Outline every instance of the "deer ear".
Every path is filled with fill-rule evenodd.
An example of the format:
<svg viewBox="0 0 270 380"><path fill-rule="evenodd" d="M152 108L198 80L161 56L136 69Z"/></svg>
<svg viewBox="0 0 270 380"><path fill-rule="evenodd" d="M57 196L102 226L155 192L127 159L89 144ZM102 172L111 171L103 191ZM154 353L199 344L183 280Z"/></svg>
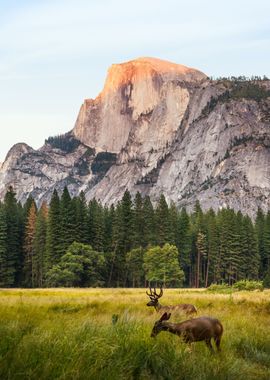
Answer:
<svg viewBox="0 0 270 380"><path fill-rule="evenodd" d="M167 320L169 320L171 316L171 313L168 313L167 316Z"/></svg>
<svg viewBox="0 0 270 380"><path fill-rule="evenodd" d="M166 311L162 316L161 315L160 322L161 322L168 319L168 315Z"/></svg>

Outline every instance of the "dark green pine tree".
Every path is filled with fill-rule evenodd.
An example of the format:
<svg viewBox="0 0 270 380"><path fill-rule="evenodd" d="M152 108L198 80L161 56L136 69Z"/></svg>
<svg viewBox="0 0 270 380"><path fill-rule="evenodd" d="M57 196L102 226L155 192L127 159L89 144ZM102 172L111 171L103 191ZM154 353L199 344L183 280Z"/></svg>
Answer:
<svg viewBox="0 0 270 380"><path fill-rule="evenodd" d="M145 241L144 243L144 247L157 245L156 221L155 216L155 212L151 201L149 196L146 196L143 201L143 210L144 230L144 237Z"/></svg>
<svg viewBox="0 0 270 380"><path fill-rule="evenodd" d="M7 256L8 258L7 245L7 229L6 216L3 205L1 203L0 206L0 287L7 287L8 285L8 275L7 277L8 271L7 272L8 265L8 261Z"/></svg>
<svg viewBox="0 0 270 380"><path fill-rule="evenodd" d="M76 220L75 223L76 237L76 241L82 243L90 243L88 227L88 210L84 192L82 191L81 191L78 197L74 197L73 200L74 205L75 209Z"/></svg>
<svg viewBox="0 0 270 380"><path fill-rule="evenodd" d="M166 201L165 196L162 194L159 199L159 201L157 205L156 212L157 241L158 245L162 246L166 243L170 243L172 234L172 229L170 223L170 215L168 205Z"/></svg>
<svg viewBox="0 0 270 380"><path fill-rule="evenodd" d="M265 274L270 274L270 211L268 211L266 215L265 220L263 232L263 239L264 255L262 261L262 268L263 276L267 275Z"/></svg>
<svg viewBox="0 0 270 380"><path fill-rule="evenodd" d="M257 237L258 244L258 248L260 260L260 267L259 272L261 279L264 275L265 271L265 260L264 241L264 234L265 220L265 216L261 208L258 208L258 209L255 222L255 229Z"/></svg>
<svg viewBox="0 0 270 380"><path fill-rule="evenodd" d="M90 244L94 250L98 251L99 252L103 252L104 250L104 231L105 227L104 222L103 208L101 204L94 199L92 199L89 203L89 230Z"/></svg>
<svg viewBox="0 0 270 380"><path fill-rule="evenodd" d="M241 244L243 248L242 256L244 252L244 256L243 265L244 263L243 274L244 278L250 280L258 280L260 262L260 258L259 254L257 237L256 235L255 228L249 216L244 216L242 223L242 230L244 234L242 236L242 240Z"/></svg>
<svg viewBox="0 0 270 380"><path fill-rule="evenodd" d="M114 257L113 242L113 223L115 216L115 209L113 203L110 207L110 208L106 206L103 208L104 228L104 239L103 243L104 247L104 254L105 262L103 267L102 276L105 281L105 284L108 285L110 275L112 270L114 269L112 265L112 261Z"/></svg>
<svg viewBox="0 0 270 380"><path fill-rule="evenodd" d="M38 212L35 225L35 229L33 245L35 254L33 258L33 287L41 287L44 285L45 273L46 243L47 225L48 209L46 203L43 203L39 211Z"/></svg>
<svg viewBox="0 0 270 380"><path fill-rule="evenodd" d="M190 269L191 263L191 231L190 218L185 208L183 208L178 216L178 231L176 244L178 249L180 266L184 270L185 276L185 285L192 286Z"/></svg>
<svg viewBox="0 0 270 380"><path fill-rule="evenodd" d="M34 248L34 240L36 224L37 210L34 200L32 204L29 210L25 228L24 241L23 248L24 252L23 273L23 282L25 287L34 287L33 265L35 253Z"/></svg>
<svg viewBox="0 0 270 380"><path fill-rule="evenodd" d="M119 251L125 254L128 252L133 248L134 244L134 214L133 205L132 201L131 196L128 190L126 190L121 201L121 210L120 231Z"/></svg>
<svg viewBox="0 0 270 380"><path fill-rule="evenodd" d="M134 206L134 246L135 248L144 247L145 245L145 240L144 231L145 225L144 221L143 204L143 200L140 193L138 192L137 192L135 197Z"/></svg>
<svg viewBox="0 0 270 380"><path fill-rule="evenodd" d="M105 206L103 211L104 213L104 252L112 252L113 250L112 244L113 226L113 222L115 215L115 209L113 203L109 208Z"/></svg>
<svg viewBox="0 0 270 380"><path fill-rule="evenodd" d="M190 231L191 240L190 249L190 256L191 260L190 271L190 286L198 287L202 282L202 262L204 263L205 257L203 254L203 262L202 259L202 255L198 248L200 246L204 253L207 248L201 246L201 240L206 246L206 239L207 229L205 224L204 215L199 202L198 199L195 204L193 213L191 213L190 218L190 222L191 226ZM199 233L200 237L198 238Z"/></svg>
<svg viewBox="0 0 270 380"><path fill-rule="evenodd" d="M9 287L15 286L19 286L18 280L20 276L22 259L21 246L20 223L20 218L18 206L16 199L16 195L11 186L7 192L4 199L4 211L6 216L7 234L7 274L6 279L7 281L6 286Z"/></svg>
<svg viewBox="0 0 270 380"><path fill-rule="evenodd" d="M216 219L219 232L219 254L216 259L215 261L214 274L214 278L216 283L221 283L225 281L225 258L228 254L228 244L227 237L229 228L227 218L227 209L221 209L217 214L217 215Z"/></svg>
<svg viewBox="0 0 270 380"><path fill-rule="evenodd" d="M20 202L17 203L18 217L18 223L19 239L18 243L19 249L19 269L17 273L16 280L16 284L17 282L18 286L22 286L23 278L23 265L24 255L23 248L25 233L26 222L24 209Z"/></svg>
<svg viewBox="0 0 270 380"><path fill-rule="evenodd" d="M246 278L246 269L247 259L249 255L249 248L248 235L247 233L243 215L239 210L235 216L236 220L236 226L237 236L239 236L239 259L237 275L237 281L241 280Z"/></svg>
<svg viewBox="0 0 270 380"><path fill-rule="evenodd" d="M67 187L65 187L62 194L60 201L60 219L59 232L60 238L59 245L60 257L66 253L67 249L76 239L76 210L75 205L71 198Z"/></svg>
<svg viewBox="0 0 270 380"><path fill-rule="evenodd" d="M237 218L235 212L229 208L226 213L226 218L227 234L225 235L226 243L226 255L224 256L225 274L225 279L229 285L231 285L238 280L240 270L241 260L241 252L240 239L241 237L239 231L239 218Z"/></svg>
<svg viewBox="0 0 270 380"><path fill-rule="evenodd" d="M45 278L47 273L51 269L53 265L57 264L60 260L62 251L60 248L60 200L58 194L56 190L54 190L50 203L49 208L47 224L46 245L46 253L44 263Z"/></svg>
<svg viewBox="0 0 270 380"><path fill-rule="evenodd" d="M206 273L204 269L205 269L204 263L207 256L207 245L206 236L200 229L197 235L196 244L197 253L196 258L196 270L195 283L195 287L198 288L201 286L204 286Z"/></svg>
<svg viewBox="0 0 270 380"><path fill-rule="evenodd" d="M109 269L108 282L108 287L115 286L119 286L121 280L124 276L125 257L121 251L120 247L121 235L121 223L122 207L121 202L118 202L115 208L113 208L112 219L112 250L111 254L108 254L107 259L107 264Z"/></svg>
<svg viewBox="0 0 270 380"><path fill-rule="evenodd" d="M170 228L169 243L175 245L177 245L179 233L178 214L178 212L176 206L174 202L171 202L169 209L169 218Z"/></svg>
<svg viewBox="0 0 270 380"><path fill-rule="evenodd" d="M219 261L219 233L216 218L215 212L211 209L206 213L207 229L207 262L206 266L205 287L207 287L211 282L217 283L216 274L216 268Z"/></svg>
<svg viewBox="0 0 270 380"><path fill-rule="evenodd" d="M126 253L130 251L133 247L134 243L134 214L133 205L129 191L126 190L122 199L117 205L112 226L112 242L113 250L111 259L109 279L109 286L113 283L117 286L125 286L127 278L126 266Z"/></svg>
<svg viewBox="0 0 270 380"><path fill-rule="evenodd" d="M194 226L196 231L201 231L206 234L206 230L204 218L204 215L199 201L197 200L195 204L193 213L191 215L191 221Z"/></svg>

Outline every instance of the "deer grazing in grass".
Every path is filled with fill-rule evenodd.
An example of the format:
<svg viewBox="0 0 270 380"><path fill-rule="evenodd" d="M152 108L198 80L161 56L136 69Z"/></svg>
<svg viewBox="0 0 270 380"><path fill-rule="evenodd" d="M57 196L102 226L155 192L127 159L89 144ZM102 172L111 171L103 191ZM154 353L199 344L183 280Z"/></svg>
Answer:
<svg viewBox="0 0 270 380"><path fill-rule="evenodd" d="M211 339L213 338L215 342L218 351L220 351L220 344L223 331L223 327L221 323L218 319L207 317L201 317L192 319L178 323L174 323L166 322L170 319L171 313L167 313L165 312L159 320L155 324L152 330L151 337L155 337L162 331L167 331L182 337L184 342L190 344L193 342L201 341L205 341L208 348L213 352L213 347L211 343Z"/></svg>
<svg viewBox="0 0 270 380"><path fill-rule="evenodd" d="M157 312L164 312L168 311L172 312L183 313L189 315L197 313L197 310L195 306L191 304L182 304L166 306L161 305L158 300L162 297L163 293L163 289L161 286L160 291L157 295L156 288L152 289L151 287L149 288L150 292L149 294L146 290L146 294L149 296L150 300L147 304L147 306L151 306L154 307Z"/></svg>

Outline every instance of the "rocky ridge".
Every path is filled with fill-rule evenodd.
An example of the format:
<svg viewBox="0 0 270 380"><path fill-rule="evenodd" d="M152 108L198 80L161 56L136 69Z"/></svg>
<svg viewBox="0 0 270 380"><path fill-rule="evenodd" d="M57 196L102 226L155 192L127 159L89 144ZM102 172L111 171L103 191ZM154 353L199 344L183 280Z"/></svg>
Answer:
<svg viewBox="0 0 270 380"><path fill-rule="evenodd" d="M110 67L103 90L95 99L86 99L80 110L74 129L62 137L49 139L41 149L35 150L25 144L16 144L9 152L0 170L0 198L4 195L8 185L14 186L19 199L24 202L30 193L40 202L50 199L54 187L61 191L66 184L73 196L84 190L88 199L95 197L108 204L115 202L121 198L127 187L134 195L138 190L156 201L162 192L169 201L173 201L179 206L192 207L198 198L204 208L230 207L254 215L259 205L265 210L269 208L270 174L270 81L245 81L211 80L198 70L152 58L140 58L132 61Z"/></svg>

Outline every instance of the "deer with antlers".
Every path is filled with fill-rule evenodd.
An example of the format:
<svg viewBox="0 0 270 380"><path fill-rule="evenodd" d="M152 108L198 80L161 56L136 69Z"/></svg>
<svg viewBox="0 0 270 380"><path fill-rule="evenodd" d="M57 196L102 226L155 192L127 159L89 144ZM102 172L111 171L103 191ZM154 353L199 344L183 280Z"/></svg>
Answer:
<svg viewBox="0 0 270 380"><path fill-rule="evenodd" d="M200 341L204 341L209 349L213 352L213 348L211 342L212 337L215 342L218 351L220 351L220 345L221 339L223 332L223 327L221 323L218 319L209 317L201 317L188 320L184 321L180 323L174 323L166 322L170 319L171 313L165 312L158 321L156 321L153 328L151 333L151 337L155 337L162 331L167 331L182 337L184 342L190 344L194 342Z"/></svg>
<svg viewBox="0 0 270 380"><path fill-rule="evenodd" d="M147 290L146 293L149 296L150 300L147 304L147 306L149 306L154 307L157 312L171 312L184 313L188 315L194 314L198 312L195 306L191 304L182 304L165 306L161 305L158 300L162 297L163 293L163 289L161 286L160 291L158 295L155 287L152 290L151 286L149 289L150 293L149 294Z"/></svg>

